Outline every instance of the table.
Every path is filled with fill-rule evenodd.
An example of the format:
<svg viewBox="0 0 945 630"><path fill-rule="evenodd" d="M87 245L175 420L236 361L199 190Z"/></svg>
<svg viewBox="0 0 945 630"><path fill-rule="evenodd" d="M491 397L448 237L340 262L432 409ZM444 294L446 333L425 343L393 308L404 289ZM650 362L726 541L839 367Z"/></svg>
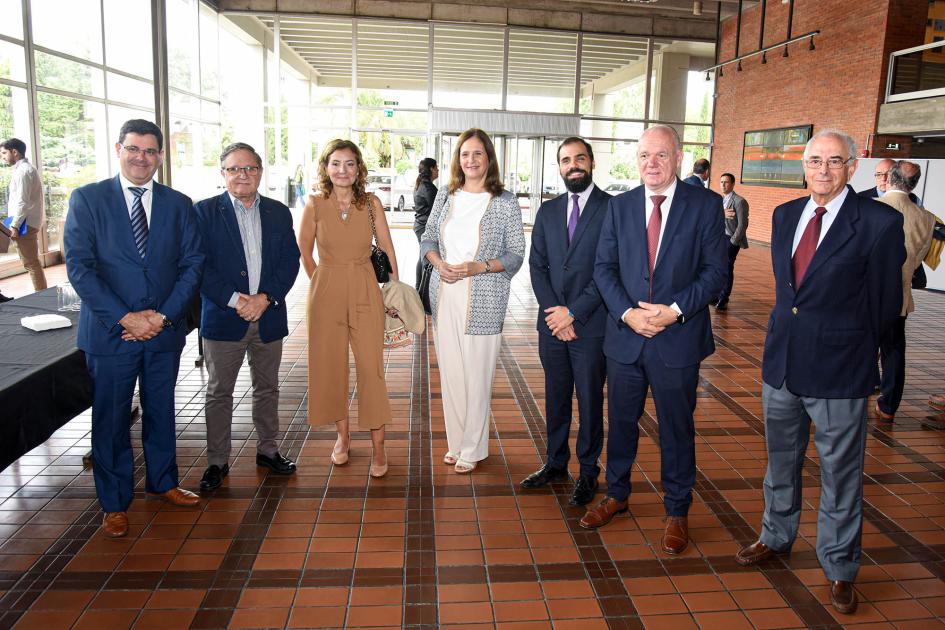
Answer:
<svg viewBox="0 0 945 630"><path fill-rule="evenodd" d="M84 353L75 347L79 312L58 312L73 321L73 327L40 332L31 331L20 324L21 317L57 312L57 289L53 287L0 305L0 471L46 440L57 430L92 404L92 385L86 366Z"/></svg>

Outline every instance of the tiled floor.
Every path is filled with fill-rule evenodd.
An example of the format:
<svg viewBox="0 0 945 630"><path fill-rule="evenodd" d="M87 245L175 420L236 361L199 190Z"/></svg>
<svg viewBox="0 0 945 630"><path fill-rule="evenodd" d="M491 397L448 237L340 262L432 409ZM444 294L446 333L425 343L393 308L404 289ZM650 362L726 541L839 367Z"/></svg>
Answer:
<svg viewBox="0 0 945 630"><path fill-rule="evenodd" d="M697 416L697 491L690 518L693 543L681 558L666 557L657 548L661 528L658 434L651 404L644 415L630 511L599 531L587 533L576 525L584 510L567 507L570 482L531 492L519 490L518 481L541 464L544 449L542 376L534 328L536 308L525 272L517 276L498 365L492 404L494 423L489 459L470 476L458 476L440 462L445 445L436 354L429 335L388 354L387 373L395 419L387 434L391 473L378 481L367 476L371 445L367 433L356 433L350 465L334 469L327 459L335 436L331 426L309 427L306 418L306 339L302 323L305 282L299 281L290 299L292 324L282 364L282 451L298 461L299 473L291 478L269 476L255 467L247 371L241 375L233 438L239 454L223 487L192 509L179 509L138 495L131 510L132 534L119 541L102 539L90 470L83 470L81 456L89 448L89 416L78 417L0 475L0 628L214 628L471 625L572 628L765 628L875 624L891 627L937 628L945 617L945 433L928 422L927 394L945 389L945 372L939 351L945 346L945 296L917 292L918 311L908 319L909 369L904 403L892 427L869 422L863 564L857 586L862 602L856 615L840 618L830 608L826 583L814 554L818 484L816 452L809 450L801 536L790 556L751 570L736 566L731 556L740 545L755 539L761 516L765 451L760 403L760 358L772 293L769 251L757 245L738 256L735 296L726 314L713 315L718 351L703 364ZM194 340L185 349L178 389L178 461L184 487L196 488L204 468L203 369L194 367ZM394 230L402 267L411 279L417 244L409 230ZM18 296L30 290L22 277L0 281L3 292ZM62 266L49 270L51 284L63 279ZM139 451L136 473L140 479L144 463Z"/></svg>

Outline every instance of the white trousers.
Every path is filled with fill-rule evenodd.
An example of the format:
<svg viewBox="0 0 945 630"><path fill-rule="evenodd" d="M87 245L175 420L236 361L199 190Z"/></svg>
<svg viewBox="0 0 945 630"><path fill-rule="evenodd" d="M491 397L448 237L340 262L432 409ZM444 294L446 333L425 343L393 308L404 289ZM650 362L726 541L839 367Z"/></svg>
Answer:
<svg viewBox="0 0 945 630"><path fill-rule="evenodd" d="M465 333L469 293L471 280L467 278L453 284L442 282L439 288L437 315L434 336L439 368L448 451L460 460L471 463L481 461L488 456L491 393L497 358L501 342L501 335L469 335Z"/></svg>

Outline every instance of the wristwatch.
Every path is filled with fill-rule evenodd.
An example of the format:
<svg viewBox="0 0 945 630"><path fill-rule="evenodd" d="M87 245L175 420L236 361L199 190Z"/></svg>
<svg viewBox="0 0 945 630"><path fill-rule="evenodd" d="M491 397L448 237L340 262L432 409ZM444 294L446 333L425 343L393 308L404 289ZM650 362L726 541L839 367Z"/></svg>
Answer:
<svg viewBox="0 0 945 630"><path fill-rule="evenodd" d="M269 294L267 293L263 293L266 297L269 304L270 305L275 307L279 306L279 302L273 297Z"/></svg>
<svg viewBox="0 0 945 630"><path fill-rule="evenodd" d="M683 314L682 313L678 313L676 320L676 324L681 324L685 323L685 318Z"/></svg>
<svg viewBox="0 0 945 630"><path fill-rule="evenodd" d="M161 315L162 319L162 326L163 328L167 328L173 326L173 322L165 315L159 313L157 313Z"/></svg>
<svg viewBox="0 0 945 630"><path fill-rule="evenodd" d="M487 260L484 261L485 267L485 273L491 273L492 271L491 261L487 259Z"/></svg>

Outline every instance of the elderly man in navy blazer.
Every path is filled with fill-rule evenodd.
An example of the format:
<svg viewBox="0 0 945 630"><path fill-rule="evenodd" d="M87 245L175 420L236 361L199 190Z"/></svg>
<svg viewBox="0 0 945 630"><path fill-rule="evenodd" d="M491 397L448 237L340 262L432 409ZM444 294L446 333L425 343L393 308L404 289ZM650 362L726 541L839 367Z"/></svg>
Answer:
<svg viewBox="0 0 945 630"><path fill-rule="evenodd" d="M576 452L581 468L570 499L570 505L585 505L592 500L598 487L599 459L603 445L603 392L606 364L602 349L606 312L592 276L599 234L610 196L593 184L594 157L591 145L580 137L570 137L560 144L557 155L560 173L569 192L545 203L539 208L534 225L529 263L532 286L538 302L539 355L545 374L547 449L545 465L521 482L522 488L537 488L567 476L570 451L568 442L572 417L572 393L577 393L579 416Z"/></svg>
<svg viewBox="0 0 945 630"><path fill-rule="evenodd" d="M675 175L682 160L681 142L674 128L658 124L647 129L639 139L637 159L643 185L612 199L600 235L594 277L609 314L604 344L608 380L607 497L585 515L579 524L586 528L600 527L628 508L631 469L636 457L639 427L648 389L652 391L658 422L662 482L666 520L660 548L667 554L681 554L688 545L688 514L696 472L694 414L700 362L715 351L707 305L722 289L728 269L721 196L707 189L682 183Z"/></svg>
<svg viewBox="0 0 945 630"><path fill-rule="evenodd" d="M296 464L279 453L276 440L279 428L279 372L284 337L288 335L286 296L296 280L300 265L292 217L288 207L257 192L263 169L261 156L247 143L232 143L224 149L220 158L226 191L220 195L198 202L195 207L207 263L201 288L202 303L201 328L209 377L206 395L207 457L208 465L201 482L201 490L208 491L218 488L229 471L234 386L245 357L249 356L253 394L252 418L256 431L256 464L283 475L294 474Z"/></svg>
<svg viewBox="0 0 945 630"><path fill-rule="evenodd" d="M178 487L174 393L180 358L187 331L184 318L199 286L204 261L191 201L186 196L152 180L163 156L163 133L153 122L135 119L123 123L116 148L121 173L115 178L77 188L72 194L64 232L65 257L69 279L82 300L76 344L84 351L93 386L92 427L93 472L98 499L105 513L103 527L106 537L124 537L128 532L127 510L134 496L134 465L130 434L132 399L136 381L140 381L142 441L146 465L145 491L179 506L197 506L198 496Z"/></svg>
<svg viewBox="0 0 945 630"><path fill-rule="evenodd" d="M903 298L901 270L906 256L902 215L888 206L856 194L847 184L857 167L857 148L848 134L825 129L812 136L804 151L804 170L812 195L783 204L773 213L771 247L777 301L769 320L763 358L762 378L768 466L764 482L765 505L760 540L738 551L736 562L747 567L790 549L797 535L802 503L801 473L813 420L821 481L816 550L830 587L830 600L839 613L852 614L858 605L853 584L860 565L864 465L867 424L867 399L878 383L877 354L882 337L898 318Z"/></svg>

